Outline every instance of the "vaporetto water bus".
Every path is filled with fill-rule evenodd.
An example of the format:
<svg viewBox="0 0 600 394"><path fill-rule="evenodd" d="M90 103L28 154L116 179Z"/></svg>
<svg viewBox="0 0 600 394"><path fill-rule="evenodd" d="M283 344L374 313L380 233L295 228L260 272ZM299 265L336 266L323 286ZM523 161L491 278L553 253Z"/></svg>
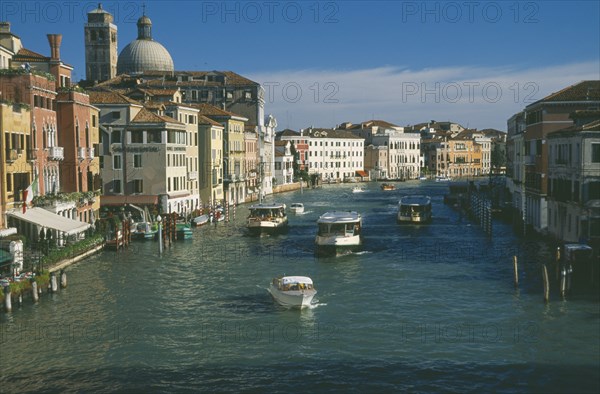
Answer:
<svg viewBox="0 0 600 394"><path fill-rule="evenodd" d="M288 218L286 212L286 205L281 203L265 204L262 203L249 206L250 212L247 222L247 226L250 232L253 234L259 235L265 233L275 233L285 231L288 225Z"/></svg>
<svg viewBox="0 0 600 394"><path fill-rule="evenodd" d="M352 252L358 250L362 244L362 219L360 214L354 211L331 211L324 214L317 220L318 228L318 232L315 240L316 248L316 253L320 255L337 255Z"/></svg>
<svg viewBox="0 0 600 394"><path fill-rule="evenodd" d="M397 221L400 223L425 223L430 221L432 216L431 198L428 196L420 195L403 196L399 201L398 208Z"/></svg>

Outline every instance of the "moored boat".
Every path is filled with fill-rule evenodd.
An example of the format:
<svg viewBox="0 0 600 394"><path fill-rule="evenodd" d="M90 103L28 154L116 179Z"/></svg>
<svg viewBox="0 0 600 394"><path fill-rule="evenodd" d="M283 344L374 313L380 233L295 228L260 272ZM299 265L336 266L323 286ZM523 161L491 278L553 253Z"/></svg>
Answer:
<svg viewBox="0 0 600 394"><path fill-rule="evenodd" d="M154 239L158 232L158 228L156 228L148 222L141 222L137 224L134 234L133 232L134 239L141 240L150 240Z"/></svg>
<svg viewBox="0 0 600 394"><path fill-rule="evenodd" d="M360 214L354 211L332 211L324 214L317 220L318 228L318 232L315 239L316 249L316 253L320 255L335 255L347 253L359 249L362 244L362 219Z"/></svg>
<svg viewBox="0 0 600 394"><path fill-rule="evenodd" d="M431 221L431 200L430 196L420 195L403 196L399 201L398 208L397 221L403 223L425 223Z"/></svg>
<svg viewBox="0 0 600 394"><path fill-rule="evenodd" d="M192 219L191 222L192 226L196 226L197 227L202 226L208 223L210 219L209 215L207 214L203 214Z"/></svg>
<svg viewBox="0 0 600 394"><path fill-rule="evenodd" d="M392 184L387 183L383 183L381 186L381 189L385 191L390 191L395 190L395 186Z"/></svg>
<svg viewBox="0 0 600 394"><path fill-rule="evenodd" d="M189 224L187 223L181 222L177 222L176 225L176 238L179 240L185 240L192 239L193 237L193 233Z"/></svg>
<svg viewBox="0 0 600 394"><path fill-rule="evenodd" d="M282 276L284 277L273 278L268 290L276 302L283 306L290 308L304 308L309 306L317 292L311 278L304 276Z"/></svg>
<svg viewBox="0 0 600 394"><path fill-rule="evenodd" d="M247 221L247 227L251 233L259 235L265 233L274 233L281 232L287 229L288 223L288 218L285 211L286 207L285 204L278 203L268 204L259 203L249 207L250 211Z"/></svg>

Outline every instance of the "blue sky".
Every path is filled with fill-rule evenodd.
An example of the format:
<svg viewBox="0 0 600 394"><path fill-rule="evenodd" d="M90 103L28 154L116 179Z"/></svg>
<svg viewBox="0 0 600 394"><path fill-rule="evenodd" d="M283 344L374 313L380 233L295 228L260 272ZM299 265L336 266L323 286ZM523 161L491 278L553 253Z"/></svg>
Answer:
<svg viewBox="0 0 600 394"><path fill-rule="evenodd" d="M330 127L345 121L358 122L375 118L403 125L432 120L453 120L470 127L506 129L506 119L529 103L583 79L600 79L600 9L597 1L457 1L453 2L393 1L275 1L242 2L202 1L146 1L146 13L153 22L153 37L170 51L177 70L232 70L265 85L267 92L266 112L277 116L279 128ZM61 55L64 61L75 66L75 81L84 77L83 27L86 11L96 7L97 2L59 1L38 1L24 2L7 0L0 5L0 19L10 21L13 32L21 37L26 48L48 55L47 33L63 33ZM142 12L142 2L103 2L103 7L116 16L119 51L137 35L135 23Z"/></svg>

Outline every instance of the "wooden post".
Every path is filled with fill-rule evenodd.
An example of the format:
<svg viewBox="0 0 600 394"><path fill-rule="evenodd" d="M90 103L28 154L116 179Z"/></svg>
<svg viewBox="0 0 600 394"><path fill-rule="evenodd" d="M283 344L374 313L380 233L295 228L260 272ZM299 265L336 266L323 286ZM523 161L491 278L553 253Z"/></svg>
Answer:
<svg viewBox="0 0 600 394"><path fill-rule="evenodd" d="M5 288L4 286L4 308L6 312L11 312L12 310L12 298L11 300L12 295L11 293L10 286L6 286Z"/></svg>
<svg viewBox="0 0 600 394"><path fill-rule="evenodd" d="M517 288L519 284L518 267L518 262L516 254L514 257L513 255L513 259L514 277L514 282L515 288Z"/></svg>
<svg viewBox="0 0 600 394"><path fill-rule="evenodd" d="M564 264L561 268L560 273L560 293L561 297L564 297L566 293L566 275L567 277L566 267Z"/></svg>
<svg viewBox="0 0 600 394"><path fill-rule="evenodd" d="M67 276L65 271L63 270L61 270L60 277L60 287L62 288L66 288L67 286Z"/></svg>
<svg viewBox="0 0 600 394"><path fill-rule="evenodd" d="M543 277L544 287L544 300L547 304L549 301L549 282L547 268L545 264L544 264L542 268Z"/></svg>
<svg viewBox="0 0 600 394"><path fill-rule="evenodd" d="M50 289L52 293L54 293L58 291L58 287L56 275L53 271L50 275Z"/></svg>
<svg viewBox="0 0 600 394"><path fill-rule="evenodd" d="M32 290L32 298L34 303L37 303L39 299L38 288L37 283L34 278L31 280Z"/></svg>

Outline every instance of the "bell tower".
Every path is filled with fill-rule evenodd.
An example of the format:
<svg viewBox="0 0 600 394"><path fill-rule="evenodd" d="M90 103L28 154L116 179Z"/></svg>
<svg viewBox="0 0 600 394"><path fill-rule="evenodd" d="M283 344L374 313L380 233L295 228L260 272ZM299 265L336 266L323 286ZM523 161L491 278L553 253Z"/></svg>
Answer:
<svg viewBox="0 0 600 394"><path fill-rule="evenodd" d="M89 20L84 24L85 44L86 80L92 82L101 82L112 78L116 76L118 55L117 50L117 27L113 22L113 15L102 9L102 4L98 4L98 8L91 11L87 15Z"/></svg>

